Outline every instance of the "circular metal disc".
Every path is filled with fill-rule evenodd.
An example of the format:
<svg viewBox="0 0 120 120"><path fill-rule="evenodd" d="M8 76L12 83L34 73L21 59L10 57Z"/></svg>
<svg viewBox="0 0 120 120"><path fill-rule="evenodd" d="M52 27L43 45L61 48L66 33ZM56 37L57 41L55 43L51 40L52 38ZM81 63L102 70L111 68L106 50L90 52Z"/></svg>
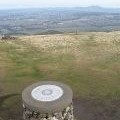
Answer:
<svg viewBox="0 0 120 120"><path fill-rule="evenodd" d="M41 85L37 87L32 90L31 94L33 98L39 101L47 102L56 100L60 98L63 94L63 92L62 88L59 87L55 85L51 85L47 84L49 85Z"/></svg>
<svg viewBox="0 0 120 120"><path fill-rule="evenodd" d="M28 87L23 91L22 95L23 103L26 107L32 111L34 111L42 113L48 113L59 112L63 110L65 108L71 103L72 103L73 94L71 88L68 86L62 83L53 81L42 81L37 83L36 83Z"/></svg>

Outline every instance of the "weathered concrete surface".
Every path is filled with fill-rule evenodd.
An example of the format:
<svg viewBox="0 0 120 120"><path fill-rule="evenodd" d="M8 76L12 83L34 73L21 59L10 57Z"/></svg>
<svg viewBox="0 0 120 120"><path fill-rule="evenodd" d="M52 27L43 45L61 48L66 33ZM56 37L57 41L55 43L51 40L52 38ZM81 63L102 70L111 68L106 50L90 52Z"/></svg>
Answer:
<svg viewBox="0 0 120 120"><path fill-rule="evenodd" d="M43 81L34 84L28 87L23 91L22 96L23 102L23 106L24 110L23 115L24 120L74 120L73 111L73 106L72 101L73 97L73 93L70 87L62 83L53 81ZM59 96L60 93L61 95L61 96L54 100L51 99L51 97L53 97ZM48 96L48 100L50 100L50 101L46 101L46 99ZM55 93L55 96L54 95L53 93ZM45 98L45 99L42 98L46 97Z"/></svg>

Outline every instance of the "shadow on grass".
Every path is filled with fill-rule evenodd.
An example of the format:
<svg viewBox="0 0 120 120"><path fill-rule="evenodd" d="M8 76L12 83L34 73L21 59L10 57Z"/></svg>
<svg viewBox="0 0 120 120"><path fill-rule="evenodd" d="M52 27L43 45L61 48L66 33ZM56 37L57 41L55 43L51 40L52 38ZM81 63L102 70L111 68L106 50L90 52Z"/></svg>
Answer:
<svg viewBox="0 0 120 120"><path fill-rule="evenodd" d="M5 95L0 97L0 120L7 120L12 119L17 120L21 120L22 106L21 108L22 104L23 103L20 104L21 101L19 100L21 95L19 94L8 94L10 95ZM13 97L15 97L15 98L17 102L17 105L16 103L12 106L8 106L4 107L4 103L7 99L8 100L11 102L13 102L9 100ZM17 96L19 98L17 101Z"/></svg>
<svg viewBox="0 0 120 120"><path fill-rule="evenodd" d="M11 97L13 97L18 95L20 94L8 94L10 95L1 96L0 99L0 108L2 108L2 104L3 104L5 100Z"/></svg>

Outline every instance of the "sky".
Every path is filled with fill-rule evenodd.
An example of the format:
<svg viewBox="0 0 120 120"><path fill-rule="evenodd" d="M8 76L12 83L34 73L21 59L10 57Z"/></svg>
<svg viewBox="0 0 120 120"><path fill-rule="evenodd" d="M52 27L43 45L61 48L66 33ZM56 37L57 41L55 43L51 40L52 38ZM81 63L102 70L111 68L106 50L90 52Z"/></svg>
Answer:
<svg viewBox="0 0 120 120"><path fill-rule="evenodd" d="M92 6L110 7L120 7L120 0L0 0L0 9L13 8L36 8L51 7L77 7Z"/></svg>

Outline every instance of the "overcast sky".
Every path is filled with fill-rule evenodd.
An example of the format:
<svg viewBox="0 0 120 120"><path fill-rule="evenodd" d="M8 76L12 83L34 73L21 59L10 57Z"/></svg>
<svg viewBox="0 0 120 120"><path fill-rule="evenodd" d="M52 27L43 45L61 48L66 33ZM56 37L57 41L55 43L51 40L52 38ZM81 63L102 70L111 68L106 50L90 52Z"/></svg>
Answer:
<svg viewBox="0 0 120 120"><path fill-rule="evenodd" d="M31 8L36 7L74 7L87 6L96 5L106 7L120 7L120 0L0 0L0 9L7 8L29 8L33 7Z"/></svg>

